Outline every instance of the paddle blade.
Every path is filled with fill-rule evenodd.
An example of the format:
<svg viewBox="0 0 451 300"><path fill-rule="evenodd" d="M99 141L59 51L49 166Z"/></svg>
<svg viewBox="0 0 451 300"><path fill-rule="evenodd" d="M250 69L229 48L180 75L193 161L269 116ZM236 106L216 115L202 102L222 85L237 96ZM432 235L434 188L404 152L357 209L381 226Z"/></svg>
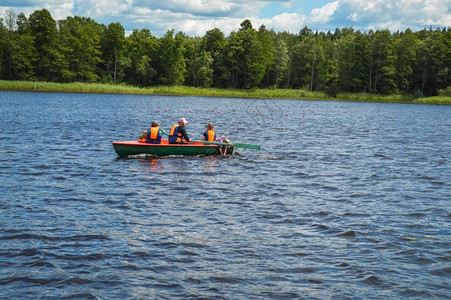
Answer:
<svg viewBox="0 0 451 300"><path fill-rule="evenodd" d="M199 142L205 144L223 145L226 146L233 146L237 148L241 148L252 149L260 150L260 145L245 144L239 143L224 143L214 142L202 141L198 141L192 140L195 142Z"/></svg>
<svg viewBox="0 0 451 300"><path fill-rule="evenodd" d="M260 150L260 145L244 144L238 143L234 143L233 146L237 148L253 149Z"/></svg>

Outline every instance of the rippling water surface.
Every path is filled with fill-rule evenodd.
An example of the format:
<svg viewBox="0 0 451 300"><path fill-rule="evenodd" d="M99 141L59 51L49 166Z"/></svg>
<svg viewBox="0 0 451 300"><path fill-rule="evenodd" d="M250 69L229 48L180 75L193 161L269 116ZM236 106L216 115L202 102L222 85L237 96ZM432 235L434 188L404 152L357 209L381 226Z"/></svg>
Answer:
<svg viewBox="0 0 451 300"><path fill-rule="evenodd" d="M76 94L0 92L0 299L69 299L235 299L280 298L288 299L431 298L451 298L450 274L451 270L450 208L451 106L286 100L227 99L217 98ZM181 117L187 117L189 137L200 139L207 122L213 122L217 133L237 142L261 145L261 150L237 149L239 155L224 157L141 157L118 159L110 142L133 139L155 119L167 131Z"/></svg>

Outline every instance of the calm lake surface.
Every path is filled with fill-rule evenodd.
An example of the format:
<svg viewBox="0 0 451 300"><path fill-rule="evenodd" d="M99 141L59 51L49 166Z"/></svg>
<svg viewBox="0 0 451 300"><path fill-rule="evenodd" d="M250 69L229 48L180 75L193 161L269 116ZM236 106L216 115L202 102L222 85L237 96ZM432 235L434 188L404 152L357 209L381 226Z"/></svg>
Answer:
<svg viewBox="0 0 451 300"><path fill-rule="evenodd" d="M118 95L0 92L0 299L364 299L446 299L451 297L451 243L450 232L451 210L451 106L294 100L274 100ZM208 122L214 122L216 133L236 142L261 145L261 150L237 149L239 155L224 157L139 157L118 159L110 141L133 140L156 119L167 132L181 117L188 119L187 131L192 139L200 139Z"/></svg>

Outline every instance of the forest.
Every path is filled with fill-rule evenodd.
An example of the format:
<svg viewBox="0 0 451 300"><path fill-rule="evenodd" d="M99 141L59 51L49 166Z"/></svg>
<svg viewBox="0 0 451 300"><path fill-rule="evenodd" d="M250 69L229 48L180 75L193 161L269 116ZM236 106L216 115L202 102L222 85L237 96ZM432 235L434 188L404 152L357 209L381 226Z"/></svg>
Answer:
<svg viewBox="0 0 451 300"><path fill-rule="evenodd" d="M351 27L338 28L333 32L314 31L306 26L295 33L274 31L261 26L256 30L249 20L244 20L238 29L227 36L217 27L207 31L203 37L191 37L171 29L163 36L154 36L149 29L134 30L127 36L121 23L101 24L90 18L75 16L56 21L47 9L35 10L28 18L22 13L17 14L9 8L0 21L0 80L21 81L42 81L64 83L79 82L121 84L143 87L160 86L174 86L209 87L231 89L304 89L312 91L322 91L333 97L339 92L393 94L407 94L419 97L450 93L451 79L451 28L424 29L416 32L409 29L395 32L381 30L362 32Z"/></svg>

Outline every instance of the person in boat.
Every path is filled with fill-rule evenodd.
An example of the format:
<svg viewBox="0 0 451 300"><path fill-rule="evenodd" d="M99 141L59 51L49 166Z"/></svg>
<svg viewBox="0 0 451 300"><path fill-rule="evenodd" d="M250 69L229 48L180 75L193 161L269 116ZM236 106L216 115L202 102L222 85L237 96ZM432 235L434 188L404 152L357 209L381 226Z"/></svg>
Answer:
<svg viewBox="0 0 451 300"><path fill-rule="evenodd" d="M220 153L223 157L224 156L227 154L227 150L228 146L225 145L221 145L219 148ZM215 139L215 142L224 143L230 143L229 139L228 139L223 136L220 137Z"/></svg>
<svg viewBox="0 0 451 300"><path fill-rule="evenodd" d="M155 144L159 144L161 143L162 135L165 134L169 134L163 130L159 128L159 122L155 121L152 121L151 126L152 127L144 131L143 132L139 137L140 142Z"/></svg>
<svg viewBox="0 0 451 300"><path fill-rule="evenodd" d="M206 126L206 130L207 129L204 133L202 140L202 141L206 141L213 142L216 140L216 135L214 131L214 125L212 123L208 123Z"/></svg>
<svg viewBox="0 0 451 300"><path fill-rule="evenodd" d="M178 124L173 125L170 131L169 136L169 144L184 144L185 139L188 143L190 140L186 131L186 124L188 124L187 120L185 118L181 118Z"/></svg>

